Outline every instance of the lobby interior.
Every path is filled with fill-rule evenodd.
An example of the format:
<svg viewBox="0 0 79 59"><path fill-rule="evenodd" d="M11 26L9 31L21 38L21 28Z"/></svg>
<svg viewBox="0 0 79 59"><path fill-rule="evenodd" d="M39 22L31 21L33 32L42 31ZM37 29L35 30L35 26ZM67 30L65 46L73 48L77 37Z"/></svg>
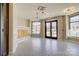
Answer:
<svg viewBox="0 0 79 59"><path fill-rule="evenodd" d="M3 3L5 4L0 4L0 6L1 10L0 8L1 21L0 19L1 23L1 38L0 36L1 40L0 39L1 46L0 51L1 55L16 56L79 56L79 3L9 3L7 4Z"/></svg>

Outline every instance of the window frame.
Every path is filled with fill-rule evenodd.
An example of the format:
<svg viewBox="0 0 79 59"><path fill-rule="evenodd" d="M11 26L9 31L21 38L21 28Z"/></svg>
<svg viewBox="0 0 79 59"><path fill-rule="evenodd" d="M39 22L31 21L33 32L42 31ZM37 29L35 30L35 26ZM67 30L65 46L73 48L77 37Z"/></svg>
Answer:
<svg viewBox="0 0 79 59"><path fill-rule="evenodd" d="M79 22L79 21L70 22L72 21L70 21L71 19L70 18L74 17L79 15L79 12L69 15L69 29L70 31L71 25L70 24L75 22Z"/></svg>
<svg viewBox="0 0 79 59"><path fill-rule="evenodd" d="M75 23L79 22L79 21L73 21L72 23L71 18L79 15L79 12L78 12L70 15L69 16L69 30L71 31L72 30L71 27L72 25L70 24ZM76 33L77 34L73 36L73 34L72 36L70 31L70 36L76 37L75 36L78 34Z"/></svg>

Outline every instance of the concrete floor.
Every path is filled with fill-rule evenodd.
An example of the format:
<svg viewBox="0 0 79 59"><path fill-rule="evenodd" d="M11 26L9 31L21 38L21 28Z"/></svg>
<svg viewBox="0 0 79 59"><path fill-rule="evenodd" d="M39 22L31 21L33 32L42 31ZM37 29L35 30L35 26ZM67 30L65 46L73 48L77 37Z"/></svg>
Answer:
<svg viewBox="0 0 79 59"><path fill-rule="evenodd" d="M79 44L74 43L66 41L60 41L52 39L48 39L36 38L30 38L27 40L25 40L20 43L19 44L17 48L16 49L15 54L14 52L13 56L78 56L79 54Z"/></svg>

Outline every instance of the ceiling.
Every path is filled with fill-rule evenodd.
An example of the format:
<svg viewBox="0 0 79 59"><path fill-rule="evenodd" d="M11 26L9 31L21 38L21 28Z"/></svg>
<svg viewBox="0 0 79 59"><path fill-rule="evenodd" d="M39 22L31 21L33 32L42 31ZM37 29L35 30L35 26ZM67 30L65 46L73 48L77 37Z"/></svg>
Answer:
<svg viewBox="0 0 79 59"><path fill-rule="evenodd" d="M79 11L79 3L17 3L13 5L15 5L15 7L14 7L17 13L18 17L19 18L23 19L27 19L36 20L36 15L37 17L36 13L37 9L38 6L42 6L46 7L46 14L42 15L40 15L39 14L40 18L54 17L54 16L65 15L65 13L63 11L67 8L71 7L75 7L76 10L74 11L77 12Z"/></svg>

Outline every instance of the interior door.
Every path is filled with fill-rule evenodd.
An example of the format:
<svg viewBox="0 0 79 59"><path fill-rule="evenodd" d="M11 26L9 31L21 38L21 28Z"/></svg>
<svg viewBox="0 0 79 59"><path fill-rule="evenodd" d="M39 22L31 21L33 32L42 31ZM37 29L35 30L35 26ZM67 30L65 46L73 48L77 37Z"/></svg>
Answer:
<svg viewBox="0 0 79 59"><path fill-rule="evenodd" d="M57 32L58 27L57 24L57 20L53 20L55 21L46 21L45 24L45 36L46 38L50 38L57 39L58 35L57 36L58 30Z"/></svg>

